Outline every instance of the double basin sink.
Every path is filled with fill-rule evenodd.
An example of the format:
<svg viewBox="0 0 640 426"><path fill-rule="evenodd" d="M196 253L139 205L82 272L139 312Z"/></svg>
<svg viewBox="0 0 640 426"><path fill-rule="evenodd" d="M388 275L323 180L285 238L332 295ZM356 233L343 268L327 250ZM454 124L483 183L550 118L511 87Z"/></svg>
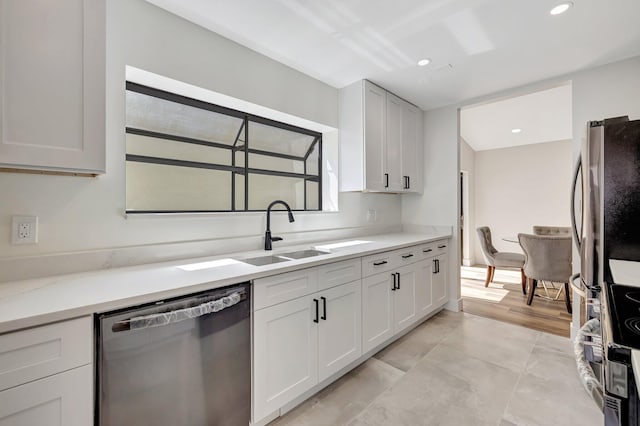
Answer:
<svg viewBox="0 0 640 426"><path fill-rule="evenodd" d="M238 259L239 261L256 266L260 266L300 259L322 255L331 253L330 252L311 249L306 249L297 251L270 255L244 259Z"/></svg>

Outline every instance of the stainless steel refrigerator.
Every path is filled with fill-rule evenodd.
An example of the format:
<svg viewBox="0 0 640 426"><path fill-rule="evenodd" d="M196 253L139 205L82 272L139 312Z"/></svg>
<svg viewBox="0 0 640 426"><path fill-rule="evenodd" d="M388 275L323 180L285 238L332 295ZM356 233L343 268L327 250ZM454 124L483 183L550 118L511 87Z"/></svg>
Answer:
<svg viewBox="0 0 640 426"><path fill-rule="evenodd" d="M638 425L640 408L632 358L640 346L640 120L630 121L625 116L600 121L588 122L588 137L583 145L574 183L574 212L576 195L581 195L582 215L573 215L574 236L580 255L581 264L578 289L587 301L587 319L599 320L601 334L602 372L597 374L604 389L604 401L605 425Z"/></svg>

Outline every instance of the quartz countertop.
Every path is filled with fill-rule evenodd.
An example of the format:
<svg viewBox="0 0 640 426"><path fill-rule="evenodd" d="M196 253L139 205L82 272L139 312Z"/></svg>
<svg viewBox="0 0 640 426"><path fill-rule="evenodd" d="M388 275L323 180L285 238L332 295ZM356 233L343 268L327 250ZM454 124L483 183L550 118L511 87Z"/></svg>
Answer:
<svg viewBox="0 0 640 426"><path fill-rule="evenodd" d="M0 333L26 328L87 315L207 290L300 269L429 242L450 237L450 234L395 233L360 237L356 239L365 242L355 245L331 249L329 254L261 266L256 266L235 260L317 247L352 239L295 246L280 247L271 253L261 250L170 261L158 263L9 282L0 284Z"/></svg>

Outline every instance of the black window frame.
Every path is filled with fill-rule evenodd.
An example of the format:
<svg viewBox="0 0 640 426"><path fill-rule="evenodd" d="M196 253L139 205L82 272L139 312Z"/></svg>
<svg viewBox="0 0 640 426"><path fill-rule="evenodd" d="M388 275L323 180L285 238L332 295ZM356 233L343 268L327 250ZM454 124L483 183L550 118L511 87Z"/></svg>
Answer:
<svg viewBox="0 0 640 426"><path fill-rule="evenodd" d="M323 175L322 162L322 133L226 107L137 83L126 81L126 90L201 109L242 119L243 121L232 145L182 136L125 126L125 133L211 147L230 150L231 156L231 166L225 165L132 154L126 153L126 161L183 167L210 169L231 172L231 210L130 210L126 207L126 214L197 213L226 213L259 212L266 211L266 205L264 209L249 209L249 180L251 175L265 175L304 179L304 209L291 209L295 211L322 211L322 180ZM304 156L298 156L250 148L249 122L260 124L315 137ZM300 173L253 168L249 168L249 154L255 154L298 161L302 161L304 166L304 173ZM307 186L308 181L318 183L318 209L308 209ZM244 208L236 209L236 175L244 175ZM307 174L307 160L317 146L318 153L318 175ZM244 166L235 166L237 152L244 152ZM239 139L244 130L244 141Z"/></svg>

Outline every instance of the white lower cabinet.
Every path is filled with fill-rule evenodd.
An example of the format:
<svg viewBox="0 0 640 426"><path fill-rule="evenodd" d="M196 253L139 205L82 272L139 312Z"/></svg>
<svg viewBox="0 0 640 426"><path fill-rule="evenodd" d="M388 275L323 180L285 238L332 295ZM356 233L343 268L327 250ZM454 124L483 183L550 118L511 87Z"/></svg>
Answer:
<svg viewBox="0 0 640 426"><path fill-rule="evenodd" d="M424 259L417 263L418 284L416 287L416 307L417 315L421 317L429 313L433 310L433 297L432 293L433 285L433 271L435 262L431 259Z"/></svg>
<svg viewBox="0 0 640 426"><path fill-rule="evenodd" d="M364 278L362 282L363 290L363 352L367 352L385 341L396 333L405 329L417 320L416 307L416 288L419 276L416 262L399 268L391 272L385 272Z"/></svg>
<svg viewBox="0 0 640 426"><path fill-rule="evenodd" d="M394 324L393 315L393 305L392 280L390 273L381 273L362 279L362 308L363 328L362 332L363 336L363 352L366 352L372 348L385 341L393 335Z"/></svg>
<svg viewBox="0 0 640 426"><path fill-rule="evenodd" d="M254 313L254 420L260 420L277 410L317 384L359 358L361 354L361 299L360 280L358 280L263 309Z"/></svg>
<svg viewBox="0 0 640 426"><path fill-rule="evenodd" d="M254 379L255 419L261 419L314 386L318 380L317 360L318 356L317 324L313 322L315 315L315 304L310 295L276 305L254 312Z"/></svg>
<svg viewBox="0 0 640 426"><path fill-rule="evenodd" d="M362 361L363 354L381 346L442 306L447 300L446 244L443 240L409 247L254 280L253 345L253 424L264 424L270 416L358 360Z"/></svg>
<svg viewBox="0 0 640 426"><path fill-rule="evenodd" d="M0 392L0 426L85 426L93 424L93 365L86 365L71 370L18 386Z"/></svg>
<svg viewBox="0 0 640 426"><path fill-rule="evenodd" d="M448 283L448 267L447 254L445 253L438 256L433 259L433 268L434 268L432 276L432 290L434 305L440 306L446 303L448 299L448 293L447 289Z"/></svg>
<svg viewBox="0 0 640 426"><path fill-rule="evenodd" d="M320 320L318 326L318 370L319 382L324 380L357 359L362 354L361 345L362 340L361 331L361 284L359 280L354 282L336 287L317 294L321 302Z"/></svg>

